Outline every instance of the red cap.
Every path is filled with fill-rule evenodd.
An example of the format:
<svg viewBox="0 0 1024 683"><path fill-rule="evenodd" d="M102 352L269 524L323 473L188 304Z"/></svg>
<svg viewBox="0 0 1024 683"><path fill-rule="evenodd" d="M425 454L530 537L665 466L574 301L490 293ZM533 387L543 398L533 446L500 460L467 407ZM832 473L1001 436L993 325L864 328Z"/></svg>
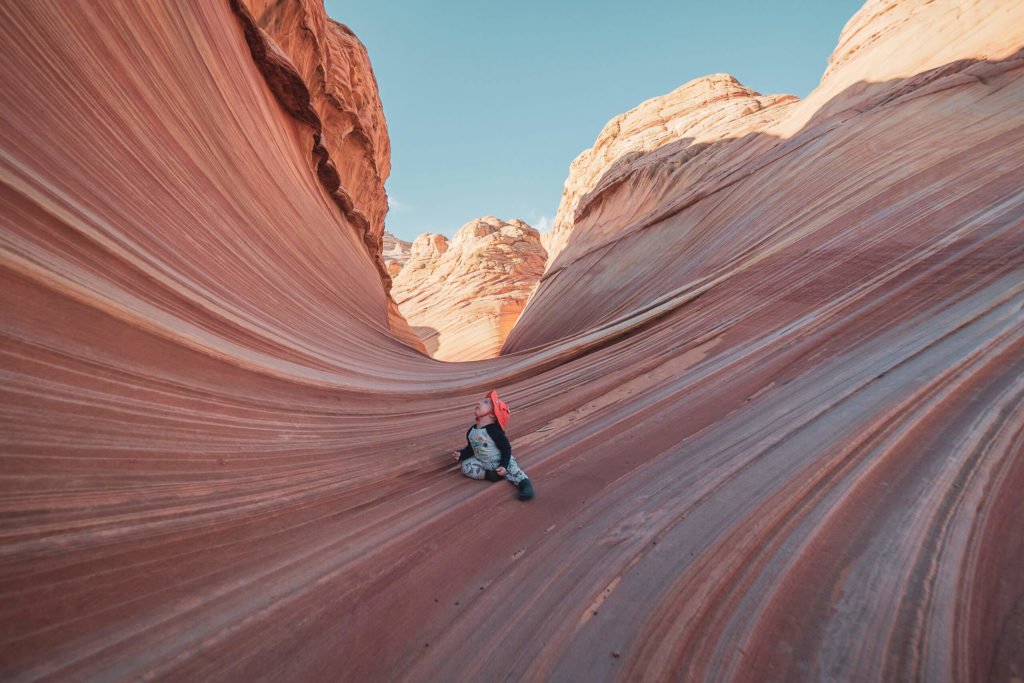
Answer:
<svg viewBox="0 0 1024 683"><path fill-rule="evenodd" d="M507 404L500 399L496 391L493 390L489 392L488 397L491 400L495 417L500 427L504 430L508 422L510 415L510 410Z"/></svg>

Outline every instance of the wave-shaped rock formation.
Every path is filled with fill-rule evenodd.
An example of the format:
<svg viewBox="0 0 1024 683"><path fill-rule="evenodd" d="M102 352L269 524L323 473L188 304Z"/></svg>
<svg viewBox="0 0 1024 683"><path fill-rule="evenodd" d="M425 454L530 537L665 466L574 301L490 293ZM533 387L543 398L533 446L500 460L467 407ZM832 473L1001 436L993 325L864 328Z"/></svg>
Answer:
<svg viewBox="0 0 1024 683"><path fill-rule="evenodd" d="M353 86L370 88L369 64L323 46L343 37L317 6L292 0L264 6L236 2L0 3L0 312L0 676L6 680L519 680L1013 681L1024 668L1024 502L1024 59L1024 7L1019 2L871 1L848 24L821 87L768 124L696 143L684 137L613 163L577 204L572 232L511 334L503 357L460 364L438 362L396 338L387 283L373 244L377 200L366 158L381 158L374 106L334 129L316 78L347 73ZM472 482L456 474L447 452L460 444L472 403L494 386L513 407L509 435L539 494L524 505L507 485Z"/></svg>
<svg viewBox="0 0 1024 683"><path fill-rule="evenodd" d="M496 357L544 271L547 258L538 231L519 219L504 221L493 216L485 216L463 225L450 242L443 235L428 233L419 236L413 244L409 260L394 281L393 297L399 308L435 359L450 361L476 360Z"/></svg>
<svg viewBox="0 0 1024 683"><path fill-rule="evenodd" d="M231 7L243 26L253 58L280 104L296 119L309 125L317 178L345 216L347 225L361 240L387 291L391 288L392 271L384 261L384 217L388 208L384 183L390 173L390 143L377 85L365 47L346 26L326 17L321 0L230 0ZM419 350L425 349L392 302L389 306L389 325L394 334Z"/></svg>

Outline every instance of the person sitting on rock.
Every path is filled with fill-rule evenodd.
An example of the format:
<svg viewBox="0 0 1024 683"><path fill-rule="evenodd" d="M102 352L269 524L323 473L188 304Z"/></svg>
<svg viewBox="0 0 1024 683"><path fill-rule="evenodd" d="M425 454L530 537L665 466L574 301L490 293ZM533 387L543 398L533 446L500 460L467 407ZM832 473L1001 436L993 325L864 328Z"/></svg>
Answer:
<svg viewBox="0 0 1024 683"><path fill-rule="evenodd" d="M510 416L510 411L507 405L498 397L497 392L492 390L475 407L474 414L476 421L467 432L467 446L452 453L455 460L461 462L461 470L465 476L479 480L498 481L503 477L518 487L520 500L530 500L534 495L533 486L512 455L511 446L504 430Z"/></svg>

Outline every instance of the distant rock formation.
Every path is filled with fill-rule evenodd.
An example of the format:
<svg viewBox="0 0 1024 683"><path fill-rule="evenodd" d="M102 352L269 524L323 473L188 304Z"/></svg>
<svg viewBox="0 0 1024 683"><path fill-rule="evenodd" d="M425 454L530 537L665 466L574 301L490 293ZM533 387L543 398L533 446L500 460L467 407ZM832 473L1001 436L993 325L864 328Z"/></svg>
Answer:
<svg viewBox="0 0 1024 683"><path fill-rule="evenodd" d="M762 95L744 86L729 74L715 74L693 80L667 94L647 100L629 111L614 118L604 126L593 146L580 154L572 163L564 186L562 198L550 232L544 235L551 265L564 248L575 223L575 214L586 205L588 193L621 180L629 174L631 162L671 142L685 139L688 147L698 148L707 142L744 134L777 120L797 98L791 95Z"/></svg>
<svg viewBox="0 0 1024 683"><path fill-rule="evenodd" d="M411 265L411 269L429 269L449 249L449 239L443 235L438 233L422 233L410 245L410 260L414 261Z"/></svg>
<svg viewBox="0 0 1024 683"><path fill-rule="evenodd" d="M402 268L411 256L412 243L398 239L398 238L385 230L382 241L384 262L393 278Z"/></svg>
<svg viewBox="0 0 1024 683"><path fill-rule="evenodd" d="M465 224L449 242L442 234L423 233L413 242L409 259L394 281L393 296L401 311L425 344L429 353L437 359L457 361L496 357L506 336L518 318L544 269L546 256L538 231L520 220L503 221L493 216L486 216Z"/></svg>
<svg viewBox="0 0 1024 683"><path fill-rule="evenodd" d="M540 233L540 237L541 243L548 255L549 262L550 264L552 250L556 241L554 232L553 228Z"/></svg>

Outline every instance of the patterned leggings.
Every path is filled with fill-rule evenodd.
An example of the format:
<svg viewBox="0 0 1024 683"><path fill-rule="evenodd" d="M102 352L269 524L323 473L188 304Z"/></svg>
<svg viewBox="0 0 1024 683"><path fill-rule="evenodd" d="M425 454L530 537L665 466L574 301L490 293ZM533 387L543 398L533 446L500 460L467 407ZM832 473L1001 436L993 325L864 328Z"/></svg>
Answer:
<svg viewBox="0 0 1024 683"><path fill-rule="evenodd" d="M485 466L483 462L474 456L472 456L461 462L462 473L466 476L473 479L484 479L485 474ZM512 457L507 468L505 479L517 485L522 481L528 478L526 473L520 469L514 457Z"/></svg>

